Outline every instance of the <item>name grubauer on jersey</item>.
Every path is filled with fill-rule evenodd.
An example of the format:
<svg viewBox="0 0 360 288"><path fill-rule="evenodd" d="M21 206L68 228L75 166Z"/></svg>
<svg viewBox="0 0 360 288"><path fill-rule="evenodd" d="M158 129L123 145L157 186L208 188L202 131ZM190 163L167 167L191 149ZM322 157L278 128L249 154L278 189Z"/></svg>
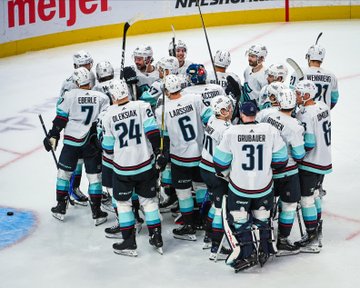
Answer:
<svg viewBox="0 0 360 288"><path fill-rule="evenodd" d="M119 175L127 176L130 175L136 175L151 169L155 162L153 152L152 146L147 137L153 133L159 132L159 130L152 111L150 105L143 101L139 100L137 101L130 101L123 105L114 105L109 107L108 111L102 120L104 129L104 135L102 143L102 148L109 154L113 154L113 171Z"/></svg>
<svg viewBox="0 0 360 288"><path fill-rule="evenodd" d="M224 171L230 168L229 181L229 189L235 194L241 197L254 198L259 198L268 194L272 191L273 183L272 177L273 175L271 166L284 165L288 159L286 146L277 129L267 123L249 123L242 125L235 125L226 130L218 147L216 147L213 160L216 166L221 168Z"/></svg>
<svg viewBox="0 0 360 288"><path fill-rule="evenodd" d="M200 94L203 100L204 105L206 106L210 106L211 99L215 97L215 96L222 95L226 96L225 90L219 85L215 84L202 84L198 85L195 85L184 88L181 93L182 95L189 94Z"/></svg>
<svg viewBox="0 0 360 288"><path fill-rule="evenodd" d="M219 144L223 136L224 131L231 127L231 122L226 121L217 119L215 115L212 115L209 120L205 128L204 143L201 157L201 161L199 167L211 172L216 173L214 166L213 159L214 150Z"/></svg>
<svg viewBox="0 0 360 288"><path fill-rule="evenodd" d="M284 114L279 111L275 111L263 119L263 122L269 123L277 129L278 129L287 147L288 157L289 159L286 167L280 170L273 170L273 178L276 179L297 174L298 170L297 162L301 160L305 156L304 141L304 129L300 122L296 119Z"/></svg>
<svg viewBox="0 0 360 288"><path fill-rule="evenodd" d="M90 90L78 89L72 89L71 91L65 92L64 96L59 98L56 109L56 118L67 122L64 131L64 144L78 147L83 145L88 138L90 129L93 123L97 121L98 115L109 106L109 98L104 94L100 92Z"/></svg>
<svg viewBox="0 0 360 288"><path fill-rule="evenodd" d="M337 79L334 74L320 67L308 67L302 70L304 74L304 79L313 81L317 87L318 90L314 98L315 101L322 101L327 104L330 109L335 106L338 100L339 96ZM295 72L291 75L290 84L290 88L294 88L299 81Z"/></svg>
<svg viewBox="0 0 360 288"><path fill-rule="evenodd" d="M328 107L324 102L316 101L316 105L302 106L296 116L298 120L302 122L305 128L305 133L304 137L305 143L305 148L307 152L303 160L299 166L300 169L320 174L327 174L332 172L331 143L331 122L330 111Z"/></svg>
<svg viewBox="0 0 360 288"><path fill-rule="evenodd" d="M165 110L164 117L165 129L164 134L170 138L170 159L172 163L181 166L193 167L198 166L201 158L202 145L204 134L204 124L206 124L212 114L212 110L204 105L201 96L198 94L187 94L179 98L171 100L167 99L165 102ZM161 127L161 120L162 106L160 105L156 110L156 119Z"/></svg>

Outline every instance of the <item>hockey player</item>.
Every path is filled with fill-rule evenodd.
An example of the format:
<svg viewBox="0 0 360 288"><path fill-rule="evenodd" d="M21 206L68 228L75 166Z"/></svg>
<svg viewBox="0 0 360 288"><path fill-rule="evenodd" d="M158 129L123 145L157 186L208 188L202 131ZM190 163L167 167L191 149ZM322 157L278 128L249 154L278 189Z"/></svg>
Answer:
<svg viewBox="0 0 360 288"><path fill-rule="evenodd" d="M273 191L272 168L283 168L287 163L288 159L286 146L277 129L267 123L258 123L254 120L258 109L253 102L244 102L240 108L240 115L243 125L235 125L226 130L219 145L215 150L213 158L216 172L221 175L229 177L228 196L229 224L233 231L232 237L236 237L241 249L234 249L226 262L237 271L253 266L259 261L262 267L270 255L276 254L272 241L273 236L270 218L273 200ZM258 258L254 246L252 233L258 233ZM229 237L229 231L226 231L227 237Z"/></svg>
<svg viewBox="0 0 360 288"><path fill-rule="evenodd" d="M311 46L308 51L305 57L308 63L308 67L302 70L305 76L304 79L313 81L316 86L317 90L314 99L316 101L321 101L327 104L330 110L336 105L339 97L337 79L335 75L329 71L325 70L321 66L324 60L325 54L325 48L317 44ZM291 76L290 85L293 89L299 81L299 80L295 72Z"/></svg>
<svg viewBox="0 0 360 288"><path fill-rule="evenodd" d="M299 246L302 252L319 253L321 244L321 231L322 227L321 212L321 200L319 196L319 187L324 176L332 171L331 146L331 120L329 107L323 101L314 101L317 91L315 84L309 80L302 80L297 84L295 89L298 98L298 102L301 106L296 116L298 120L302 122L305 128L305 148L307 152L303 160L299 166L299 171L301 191L301 206L304 222L306 227L307 235L295 244Z"/></svg>
<svg viewBox="0 0 360 288"><path fill-rule="evenodd" d="M114 88L109 89L118 91L112 95L117 95L117 98L109 109L103 119L104 135L102 143L103 149L109 154L113 154L113 195L117 202L117 206L119 217L119 224L122 235L123 241L118 243L113 244L114 253L130 256L137 256L137 248L135 236L135 217L133 212L131 199L134 190L139 196L140 203L144 209L145 217L149 232L150 238L149 242L153 246L162 254L162 249L163 243L161 233L161 225L158 206L156 198L156 183L157 173L155 169L155 154L159 149L159 131L153 113L149 104L143 101L129 101L129 91L127 85L123 82L113 82Z"/></svg>
<svg viewBox="0 0 360 288"><path fill-rule="evenodd" d="M98 82L93 88L93 90L98 91L105 93L108 91L108 85L110 81L114 78L114 69L112 65L109 61L100 61L96 66L96 77L98 81ZM109 96L110 104L112 104L112 97Z"/></svg>
<svg viewBox="0 0 360 288"><path fill-rule="evenodd" d="M179 62L179 65L178 74L182 75L186 75L186 71L189 66L189 65L193 63L192 61L186 59L187 55L187 45L182 40L178 40L177 44L176 42L175 44L175 48L174 49L173 44L174 43L170 42L169 47L169 55L177 58ZM174 56L174 52L175 50L175 54Z"/></svg>
<svg viewBox="0 0 360 288"><path fill-rule="evenodd" d="M272 113L262 120L278 129L287 146L289 160L285 168L273 171L274 187L274 196L280 198L279 206L281 210L279 217L278 234L277 247L278 251L276 256L283 256L297 254L301 251L298 247L289 242L288 237L290 235L296 212L297 204L300 200L301 194L297 163L301 162L305 154L303 134L304 134L304 129L300 122L291 116L296 106L296 95L291 89L284 89L277 95L280 109Z"/></svg>
<svg viewBox="0 0 360 288"><path fill-rule="evenodd" d="M205 230L207 235L211 240L211 251L209 259L214 260L220 248L219 254L217 259L224 259L228 256L228 252L223 247L219 247L224 233L221 216L221 208L223 195L227 193L227 188L228 182L215 176L215 170L213 160L213 152L220 142L225 131L231 127L231 121L233 110L233 105L230 99L227 97L221 95L213 98L211 102L211 107L214 113L210 118L205 129L204 144L202 152L201 161L199 166L202 179L203 179L207 186L209 198L212 203L211 209L209 211Z"/></svg>
<svg viewBox="0 0 360 288"><path fill-rule="evenodd" d="M247 52L249 65L244 72L243 98L241 102L242 103L246 101L252 101L258 105L261 88L268 84L266 79L266 75L265 73L266 69L263 64L268 53L266 47L262 45L252 45Z"/></svg>
<svg viewBox="0 0 360 288"><path fill-rule="evenodd" d="M73 199L75 203L83 206L87 205L88 198L81 192L80 187L82 172L83 165L84 161L80 156L74 173L71 178L69 192L70 197L75 199ZM91 71L93 64L93 59L89 52L81 50L74 53L73 58L73 65L74 69L84 67L90 72L90 88L94 87L95 83L95 74ZM64 81L60 90L60 97L64 96L64 93L73 89L78 88L71 75L71 76Z"/></svg>
<svg viewBox="0 0 360 288"><path fill-rule="evenodd" d="M272 106L271 101L269 98L268 88L271 83L279 82L282 83L285 81L288 73L288 70L285 64L279 63L278 64L274 64L270 65L268 69L266 71L268 85L264 86L261 90L259 95L260 95L259 99L258 108L261 110Z"/></svg>
<svg viewBox="0 0 360 288"><path fill-rule="evenodd" d="M165 79L165 91L168 98L165 102L164 113L161 106L156 109L156 117L160 126L163 118L165 128L164 135L166 135L164 140L165 145L163 154L159 158L159 168L164 169L167 161L170 157L171 165L171 175L174 188L175 187L177 196L179 200L180 211L183 217L184 222L184 226L173 230L173 236L178 239L195 241L196 239L193 215L194 205L192 197L192 186L194 188L198 202L205 198L206 188L201 179L199 168L199 164L201 157L202 144L204 133L203 123L206 123L212 113L211 109L206 109L199 94L191 94L183 95L181 91L181 80L175 75L168 75Z"/></svg>
<svg viewBox="0 0 360 288"><path fill-rule="evenodd" d="M206 107L210 106L211 99L219 95L226 95L225 91L220 85L216 84L206 84L207 72L203 64L193 64L188 67L187 72L187 78L189 82L190 82L192 86L187 87L183 89L182 94L198 94L202 96L203 102Z"/></svg>
<svg viewBox="0 0 360 288"><path fill-rule="evenodd" d="M59 159L56 189L57 201L57 205L51 209L54 217L63 222L69 198L68 192L71 175L75 169L80 155L83 157L87 176L89 183L89 192L92 215L96 226L104 223L107 219L107 213L100 210L102 193L101 178L101 151L97 142L96 131L96 120L100 112L108 107L109 103L108 97L102 93L90 90L90 73L85 67L76 68L72 77L78 88L65 93L59 100L57 106L57 115L53 121L53 126L44 140L44 146L47 151L55 150L60 137L60 133L64 128L64 144Z"/></svg>

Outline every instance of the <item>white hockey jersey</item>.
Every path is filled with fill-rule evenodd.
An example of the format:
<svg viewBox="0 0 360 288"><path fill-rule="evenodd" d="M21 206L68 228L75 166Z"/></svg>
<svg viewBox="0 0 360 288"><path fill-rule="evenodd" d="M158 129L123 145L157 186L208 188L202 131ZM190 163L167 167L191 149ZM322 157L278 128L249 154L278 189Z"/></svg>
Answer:
<svg viewBox="0 0 360 288"><path fill-rule="evenodd" d="M234 78L234 80L238 82L240 87L241 87L241 81L239 77L239 76L234 73L230 72L217 72L218 83L216 83L215 75L213 71L209 71L208 73L206 82L209 83L213 84L217 84L221 86L224 90L227 88L228 84L227 77L230 76Z"/></svg>
<svg viewBox="0 0 360 288"><path fill-rule="evenodd" d="M219 119L214 115L212 115L209 120L205 128L205 132L203 148L201 157L201 161L199 167L211 172L215 173L215 170L213 162L213 156L215 148L218 146L223 136L224 131L231 127L231 122L226 121Z"/></svg>
<svg viewBox="0 0 360 288"><path fill-rule="evenodd" d="M56 117L63 121L67 121L64 132L64 143L73 146L81 146L86 142L92 124L97 121L98 115L109 106L109 98L104 94L100 92L90 90L78 89L79 88L66 92L63 96L59 98L56 109L57 115Z"/></svg>
<svg viewBox="0 0 360 288"><path fill-rule="evenodd" d="M162 91L164 84L162 79L158 79L153 83L151 85L149 89L149 90L143 92L141 96L140 95L140 100L142 100L148 103L153 107L156 106L157 100L161 97L163 93Z"/></svg>
<svg viewBox="0 0 360 288"><path fill-rule="evenodd" d="M112 100L111 95L110 97L108 93L109 83L113 80L107 80L109 81L105 81L100 83L101 82L96 83L96 84L92 89L92 90L101 92L107 95L109 98L110 105L112 105Z"/></svg>
<svg viewBox="0 0 360 288"><path fill-rule="evenodd" d="M241 103L252 100L256 100L257 104L259 102L260 92L262 88L263 87L268 84L267 79L266 80L267 76L265 73L266 69L264 66L263 68L256 72L252 72L252 68L253 67L249 66L245 69L244 74L244 80L242 100Z"/></svg>
<svg viewBox="0 0 360 288"><path fill-rule="evenodd" d="M256 115L256 121L260 123L260 122L264 122L264 119L268 117L268 115L269 115L279 110L279 106L273 106L259 111Z"/></svg>
<svg viewBox="0 0 360 288"><path fill-rule="evenodd" d="M305 76L304 79L310 80L314 82L318 89L314 99L316 101L322 101L327 104L330 109L335 106L339 98L338 85L336 76L332 73L322 68L318 67L307 67L302 70ZM295 72L291 76L290 83L290 87L294 88L299 81Z"/></svg>
<svg viewBox="0 0 360 288"><path fill-rule="evenodd" d="M202 96L203 102L205 106L210 106L211 99L219 95L226 95L225 91L224 90L220 85L214 84L198 84L200 85L196 85L190 86L182 90L182 95L189 94L198 94Z"/></svg>
<svg viewBox="0 0 360 288"><path fill-rule="evenodd" d="M273 170L273 178L275 179L293 175L298 173L298 169L297 162L301 161L305 155L304 140L304 129L300 122L295 118L291 117L280 111L276 111L266 116L262 121L270 124L279 130L282 137L287 146L288 157L289 159L286 167L280 170Z"/></svg>
<svg viewBox="0 0 360 288"><path fill-rule="evenodd" d="M60 90L60 97L62 97L63 96L65 92L70 91L70 90L78 88L78 87L73 81L73 79L71 75L70 77L65 80L64 81ZM91 89L95 86L96 80L96 79L95 75L93 71L90 71L90 89Z"/></svg>
<svg viewBox="0 0 360 288"><path fill-rule="evenodd" d="M109 154L113 154L113 171L120 175L136 175L142 173L151 169L155 162L153 154L153 150L150 142L146 136L159 131L157 124L150 106L147 102L140 101L131 101L123 105L111 105L102 120L104 132L102 147L105 152Z"/></svg>
<svg viewBox="0 0 360 288"><path fill-rule="evenodd" d="M195 63L189 60L185 60L184 64L182 65L184 66L179 67L178 72L178 74L181 74L186 76L186 74L187 76L186 71L190 64L191 65L193 63Z"/></svg>
<svg viewBox="0 0 360 288"><path fill-rule="evenodd" d="M272 166L277 165L285 165L288 159L286 146L277 129L267 123L249 123L247 124L235 125L226 130L219 145L215 150L213 160L217 171L224 171L230 168L229 181L229 189L235 194L242 197L253 198L259 198L269 194L272 190L273 183L272 176Z"/></svg>
<svg viewBox="0 0 360 288"><path fill-rule="evenodd" d="M199 165L201 157L204 133L204 125L209 119L213 112L203 104L201 96L197 94L190 94L182 95L181 91L181 97L173 100L167 99L165 103L164 119L165 129L164 134L170 138L170 158L172 163L181 166L194 167ZM162 104L156 110L156 118L160 128L161 126Z"/></svg>
<svg viewBox="0 0 360 288"><path fill-rule="evenodd" d="M299 169L305 170L319 174L327 174L332 172L331 143L331 123L330 110L324 102L318 101L315 105L303 106L301 107L296 116L298 120L302 122L305 128L305 133L304 137L305 143L305 148L307 152L303 160L299 165Z"/></svg>
<svg viewBox="0 0 360 288"><path fill-rule="evenodd" d="M136 66L132 66L132 67L135 71L139 81L138 82L136 85L139 87L141 95L144 91L145 91L149 90L151 85L157 80L159 79L159 72L156 68L155 70L149 73L145 72L140 72L142 71L138 70Z"/></svg>

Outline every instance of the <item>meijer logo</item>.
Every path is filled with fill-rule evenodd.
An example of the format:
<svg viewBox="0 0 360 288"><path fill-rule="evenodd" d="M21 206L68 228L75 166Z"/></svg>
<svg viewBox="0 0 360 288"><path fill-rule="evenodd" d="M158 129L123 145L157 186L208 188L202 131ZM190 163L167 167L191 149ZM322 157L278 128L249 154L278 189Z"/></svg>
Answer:
<svg viewBox="0 0 360 288"><path fill-rule="evenodd" d="M91 14L100 9L101 13L108 11L108 0L9 0L7 4L8 12L8 28L29 24L36 23L39 19L46 22L52 20L53 18L58 19L65 18L67 27L75 24L77 20L77 12L81 13L86 15Z"/></svg>

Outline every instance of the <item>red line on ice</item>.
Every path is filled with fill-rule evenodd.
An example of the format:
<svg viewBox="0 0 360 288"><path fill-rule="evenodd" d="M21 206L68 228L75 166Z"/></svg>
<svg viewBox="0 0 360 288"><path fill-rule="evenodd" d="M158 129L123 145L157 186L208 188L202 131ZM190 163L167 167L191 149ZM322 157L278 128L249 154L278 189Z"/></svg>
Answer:
<svg viewBox="0 0 360 288"><path fill-rule="evenodd" d="M36 152L42 148L44 146L40 145L42 146L39 146L27 152L23 153L20 154L20 155L13 159L5 163L0 165L0 170L15 162L17 162L17 161L22 159L34 153L35 152Z"/></svg>
<svg viewBox="0 0 360 288"><path fill-rule="evenodd" d="M13 154L21 155L22 153L10 150L4 148L0 148L0 152L1 151Z"/></svg>

